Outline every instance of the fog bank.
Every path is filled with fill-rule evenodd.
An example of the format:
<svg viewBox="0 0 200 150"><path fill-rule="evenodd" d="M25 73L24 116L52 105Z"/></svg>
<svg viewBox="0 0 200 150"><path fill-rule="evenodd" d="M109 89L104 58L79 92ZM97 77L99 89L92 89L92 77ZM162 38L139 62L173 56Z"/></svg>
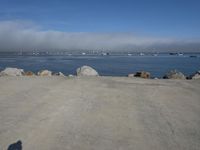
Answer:
<svg viewBox="0 0 200 150"><path fill-rule="evenodd" d="M20 50L29 51L37 49L38 50L56 50L61 49L66 50L68 49L73 50L71 49L77 50L81 49L92 50L102 50L102 49L115 51L120 50L128 50L139 51L137 50L146 51L171 51L169 50L176 51L200 51L200 43L198 39L180 39L161 37L148 37L136 35L132 33L101 33L79 32L64 32L52 30L44 30L40 27L34 24L29 22L17 21L0 21L0 51L11 51Z"/></svg>

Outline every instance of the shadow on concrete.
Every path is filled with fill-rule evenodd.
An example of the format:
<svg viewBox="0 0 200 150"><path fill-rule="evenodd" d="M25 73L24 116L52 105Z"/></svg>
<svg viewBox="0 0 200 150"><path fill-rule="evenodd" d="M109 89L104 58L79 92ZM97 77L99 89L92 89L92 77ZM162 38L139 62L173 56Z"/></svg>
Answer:
<svg viewBox="0 0 200 150"><path fill-rule="evenodd" d="M7 150L22 150L22 142L20 140L18 141L17 142L10 145L9 146Z"/></svg>

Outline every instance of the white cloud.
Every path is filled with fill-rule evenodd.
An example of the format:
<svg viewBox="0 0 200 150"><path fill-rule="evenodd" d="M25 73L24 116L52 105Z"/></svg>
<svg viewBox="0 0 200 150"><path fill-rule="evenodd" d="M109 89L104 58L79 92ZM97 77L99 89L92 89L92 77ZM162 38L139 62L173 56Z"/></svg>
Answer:
<svg viewBox="0 0 200 150"><path fill-rule="evenodd" d="M171 38L161 38L147 37L137 36L132 33L100 33L78 32L76 33L55 31L53 30L47 31L43 30L38 26L31 22L21 21L0 21L0 51L8 50L12 51L13 50L31 50L36 49L41 50L70 49L91 49L96 50L101 49L118 50L122 50L130 49L135 50L139 49L146 50L156 48L160 50L177 49L186 49L190 47L198 51L199 45L199 40L179 40Z"/></svg>

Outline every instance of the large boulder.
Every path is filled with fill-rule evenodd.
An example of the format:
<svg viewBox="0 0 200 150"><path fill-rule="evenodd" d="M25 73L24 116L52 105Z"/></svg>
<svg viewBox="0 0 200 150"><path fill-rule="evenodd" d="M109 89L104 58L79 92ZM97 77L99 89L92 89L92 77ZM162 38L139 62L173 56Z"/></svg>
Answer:
<svg viewBox="0 0 200 150"><path fill-rule="evenodd" d="M42 70L38 72L38 76L52 76L52 72L48 70Z"/></svg>
<svg viewBox="0 0 200 150"><path fill-rule="evenodd" d="M76 70L77 74L77 76L98 76L99 75L97 71L91 67L89 66L83 66L81 67Z"/></svg>
<svg viewBox="0 0 200 150"><path fill-rule="evenodd" d="M190 76L189 79L200 79L200 71L197 71L197 72Z"/></svg>
<svg viewBox="0 0 200 150"><path fill-rule="evenodd" d="M22 76L24 72L24 70L23 69L13 68L5 68L2 72L1 70L0 76Z"/></svg>
<svg viewBox="0 0 200 150"><path fill-rule="evenodd" d="M150 73L149 72L141 71L140 72L136 72L136 75L135 73L134 77L138 77L147 79L150 78Z"/></svg>
<svg viewBox="0 0 200 150"><path fill-rule="evenodd" d="M163 78L166 79L186 79L185 75L182 73L176 70L172 70L166 74Z"/></svg>

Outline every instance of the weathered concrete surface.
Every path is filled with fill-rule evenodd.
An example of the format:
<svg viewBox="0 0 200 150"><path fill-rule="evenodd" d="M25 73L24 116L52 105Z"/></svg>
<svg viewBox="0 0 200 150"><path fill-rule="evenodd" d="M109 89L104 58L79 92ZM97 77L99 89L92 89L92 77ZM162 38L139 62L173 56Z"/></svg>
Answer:
<svg viewBox="0 0 200 150"><path fill-rule="evenodd" d="M151 80L128 78L98 77L65 78L63 77L0 77L0 149L6 150L9 145L21 140L22 144L23 150L135 150L199 150L200 146L200 80L191 81L163 80Z"/></svg>

